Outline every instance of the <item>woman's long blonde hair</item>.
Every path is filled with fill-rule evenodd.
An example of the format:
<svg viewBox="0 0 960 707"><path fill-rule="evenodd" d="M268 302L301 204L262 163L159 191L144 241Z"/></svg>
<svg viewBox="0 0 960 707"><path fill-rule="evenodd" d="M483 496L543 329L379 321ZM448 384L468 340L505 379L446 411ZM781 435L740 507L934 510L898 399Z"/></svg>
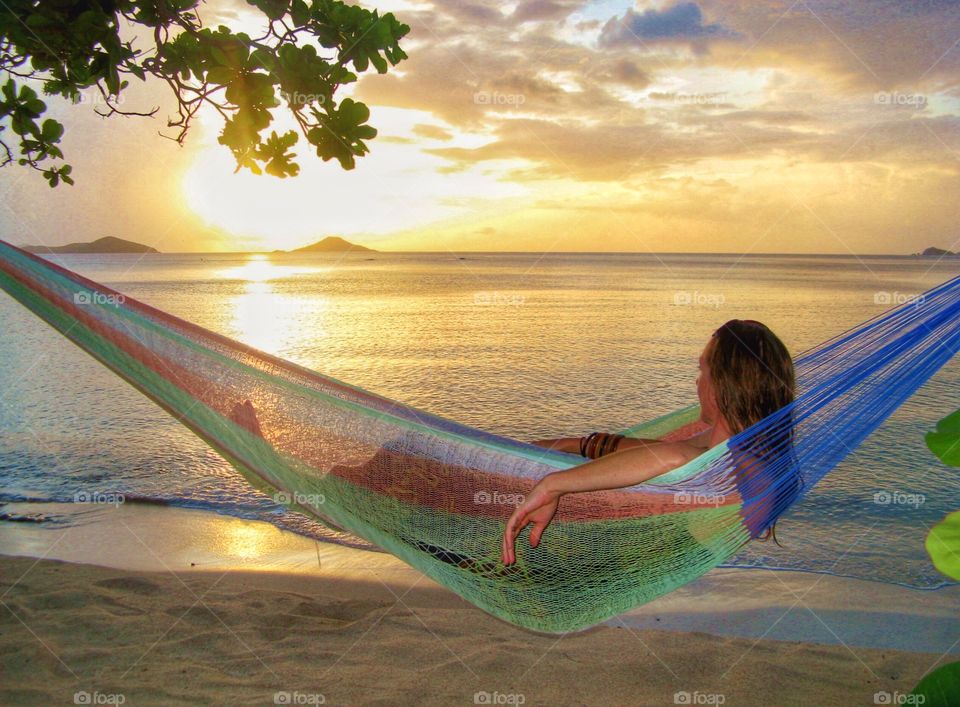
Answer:
<svg viewBox="0 0 960 707"><path fill-rule="evenodd" d="M796 392L795 372L792 358L783 342L765 325L757 321L733 319L727 322L715 331L705 354L717 406L734 436L793 402ZM743 450L768 461L771 455L792 454L793 424L788 420L773 431L761 434L746 444ZM776 502L791 501L802 483L797 475L792 484L778 484ZM775 521L760 539L775 538Z"/></svg>

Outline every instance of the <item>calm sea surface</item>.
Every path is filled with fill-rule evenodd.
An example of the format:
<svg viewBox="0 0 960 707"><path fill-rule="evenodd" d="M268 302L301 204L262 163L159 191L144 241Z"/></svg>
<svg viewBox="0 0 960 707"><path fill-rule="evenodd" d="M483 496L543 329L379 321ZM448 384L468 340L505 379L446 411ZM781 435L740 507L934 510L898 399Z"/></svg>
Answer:
<svg viewBox="0 0 960 707"><path fill-rule="evenodd" d="M694 402L698 354L714 328L731 318L762 319L796 354L960 273L960 259L823 256L704 255L462 254L440 253L290 256L211 255L57 256L63 265L175 315L355 385L489 431L525 439L619 429ZM269 522L327 541L366 546L362 541L338 535L280 507L247 485L232 468L165 413L4 294L0 297L0 522L34 522L52 527L84 522L84 513L45 512L44 504L71 501L78 490L114 493ZM960 506L960 472L941 466L925 448L923 435L939 418L960 407L960 363L955 359L779 522L778 534L785 547L755 542L730 564L823 572L928 588L945 582L924 554L923 542L930 525Z"/></svg>

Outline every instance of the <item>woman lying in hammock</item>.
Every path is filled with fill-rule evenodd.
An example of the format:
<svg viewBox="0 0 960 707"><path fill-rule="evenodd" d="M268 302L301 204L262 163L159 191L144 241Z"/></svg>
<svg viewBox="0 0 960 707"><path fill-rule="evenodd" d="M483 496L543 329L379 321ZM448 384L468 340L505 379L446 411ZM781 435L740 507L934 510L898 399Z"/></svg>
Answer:
<svg viewBox="0 0 960 707"><path fill-rule="evenodd" d="M677 468L792 402L795 394L795 377L792 359L782 341L763 324L750 320L730 320L714 332L700 356L697 386L703 431L682 441L668 441L629 438L597 432L583 438L566 438L537 441L538 445L567 452L579 453L596 461L547 475L533 488L511 516L506 526L502 546L502 560L507 566L515 562L515 542L522 529L531 524L530 545L535 548L557 511L563 494L620 488L638 484ZM766 519L773 515L772 502L761 486L771 482L755 472L757 464L749 464L751 470L736 481L743 497L764 498L770 509L750 514L751 522L767 528ZM787 425L780 436L789 436L792 432Z"/></svg>

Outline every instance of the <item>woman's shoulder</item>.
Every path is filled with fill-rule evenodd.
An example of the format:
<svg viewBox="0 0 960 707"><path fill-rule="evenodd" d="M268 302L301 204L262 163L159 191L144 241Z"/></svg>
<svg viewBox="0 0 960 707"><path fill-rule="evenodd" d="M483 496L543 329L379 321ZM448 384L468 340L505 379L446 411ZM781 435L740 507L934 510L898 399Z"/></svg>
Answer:
<svg viewBox="0 0 960 707"><path fill-rule="evenodd" d="M699 441L691 440L687 441L674 443L678 446L678 451L684 458L684 463L698 457L706 452L708 448L699 444Z"/></svg>
<svg viewBox="0 0 960 707"><path fill-rule="evenodd" d="M676 441L672 442L661 442L654 446L648 447L662 461L674 467L682 465L694 459L704 453L706 449L699 446L692 441ZM628 450L624 453L635 451L638 453L644 453L644 447Z"/></svg>

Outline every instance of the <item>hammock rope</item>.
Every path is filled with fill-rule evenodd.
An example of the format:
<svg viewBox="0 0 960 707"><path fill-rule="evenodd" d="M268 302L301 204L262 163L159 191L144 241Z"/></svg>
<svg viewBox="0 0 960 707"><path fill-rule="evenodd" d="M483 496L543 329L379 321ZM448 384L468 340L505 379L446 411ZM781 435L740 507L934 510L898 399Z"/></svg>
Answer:
<svg viewBox="0 0 960 707"><path fill-rule="evenodd" d="M955 278L796 357L798 396L794 403L671 472L630 488L565 496L538 549L528 547L526 530L518 541L517 564L505 568L500 561L500 537L518 499L546 474L585 462L580 456L553 451L463 425L330 378L179 319L0 240L0 288L173 415L227 459L253 486L336 528L347 530L389 551L490 614L528 629L556 633L586 628L671 591L724 562L779 518L960 349L960 278ZM695 429L700 409L692 406L621 431L629 436L681 439ZM237 406L250 400L257 424L237 413Z"/></svg>

